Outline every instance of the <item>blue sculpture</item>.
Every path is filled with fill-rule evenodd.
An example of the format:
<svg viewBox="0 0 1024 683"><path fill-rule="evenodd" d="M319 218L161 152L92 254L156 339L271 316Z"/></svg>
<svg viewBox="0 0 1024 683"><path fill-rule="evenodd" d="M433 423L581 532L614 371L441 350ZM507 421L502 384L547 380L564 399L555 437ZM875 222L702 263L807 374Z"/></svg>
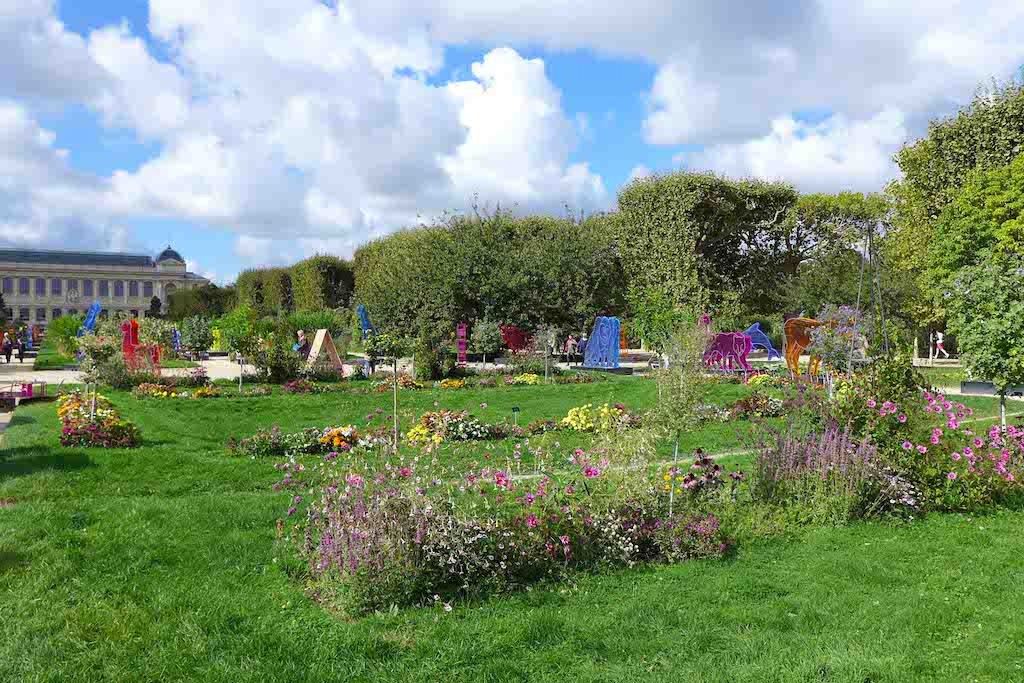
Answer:
<svg viewBox="0 0 1024 683"><path fill-rule="evenodd" d="M76 336L80 337L94 330L97 318L102 308L100 303L96 301L89 308L85 319Z"/></svg>
<svg viewBox="0 0 1024 683"><path fill-rule="evenodd" d="M760 328L760 323L755 323L742 333L752 338L753 346L765 349L768 353L768 360L771 361L775 357L781 360L782 354L774 348L769 338Z"/></svg>
<svg viewBox="0 0 1024 683"><path fill-rule="evenodd" d="M610 369L619 367L620 329L620 322L617 317L597 317L592 334L587 344L584 357L584 368L599 368Z"/></svg>
<svg viewBox="0 0 1024 683"><path fill-rule="evenodd" d="M362 337L365 341L367 337L375 334L375 330L370 321L365 305L359 304L357 307L357 312L360 318L362 329Z"/></svg>
<svg viewBox="0 0 1024 683"><path fill-rule="evenodd" d="M172 342L173 348L176 352L181 350L181 335L179 330L174 326L172 333Z"/></svg>

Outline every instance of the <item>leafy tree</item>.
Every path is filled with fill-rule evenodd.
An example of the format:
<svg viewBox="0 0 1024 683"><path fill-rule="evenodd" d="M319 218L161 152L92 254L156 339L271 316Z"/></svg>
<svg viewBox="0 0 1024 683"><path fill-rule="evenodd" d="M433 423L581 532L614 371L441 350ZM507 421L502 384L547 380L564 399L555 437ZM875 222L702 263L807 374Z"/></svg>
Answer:
<svg viewBox="0 0 1024 683"><path fill-rule="evenodd" d="M161 299L157 296L153 296L151 300L149 309L148 316L152 318L157 318L162 317L162 308L163 308Z"/></svg>
<svg viewBox="0 0 1024 683"><path fill-rule="evenodd" d="M47 339L52 340L63 355L71 357L77 353L77 334L84 321L84 315L66 315L51 321L47 327Z"/></svg>
<svg viewBox="0 0 1024 683"><path fill-rule="evenodd" d="M200 357L213 346L214 340L211 322L208 318L201 316L193 316L181 322L180 327L181 343L196 356Z"/></svg>
<svg viewBox="0 0 1024 683"><path fill-rule="evenodd" d="M375 360L391 360L393 368L393 448L397 452L399 443L398 394L398 360L407 353L410 345L407 339L384 332L380 332L369 337L365 343L367 357Z"/></svg>
<svg viewBox="0 0 1024 683"><path fill-rule="evenodd" d="M334 256L319 254L294 264L290 269L290 288L295 311L315 311L342 308L349 306L354 288L354 273L352 265L348 261Z"/></svg>
<svg viewBox="0 0 1024 683"><path fill-rule="evenodd" d="M938 219L935 233L928 250L928 276L934 292L937 284L940 288L952 273L964 267L977 264L991 256L1024 255L1024 154L1006 166L972 172L961 189L957 191Z"/></svg>
<svg viewBox="0 0 1024 683"><path fill-rule="evenodd" d="M656 287L644 288L634 287L630 290L628 298L632 315L630 320L631 328L631 335L639 338L654 351L660 354L665 352L683 317L677 309L673 299L665 290Z"/></svg>
<svg viewBox="0 0 1024 683"><path fill-rule="evenodd" d="M933 309L930 295L935 286L934 273L929 272L929 255L938 227L939 218L974 171L1008 166L1024 149L1020 141L1024 138L1024 83L1013 81L980 89L971 103L949 118L933 120L925 137L902 148L894 158L903 175L887 187L894 206L893 228L886 245L893 268L899 268L905 278L915 280L919 293L915 303L917 318L935 320L941 317L941 310Z"/></svg>
<svg viewBox="0 0 1024 683"><path fill-rule="evenodd" d="M1024 256L1015 256L991 259L960 269L947 280L943 298L948 317L947 328L957 339L961 359L973 376L992 381L1001 399L1001 419L1005 426L1005 400L1007 391L1012 387L1024 385L1024 295Z"/></svg>
<svg viewBox="0 0 1024 683"><path fill-rule="evenodd" d="M247 306L241 305L220 319L218 323L222 341L229 350L240 356L253 359L259 350L259 337L257 333L258 318L255 311ZM244 368L240 362L239 386L241 387L244 373Z"/></svg>
<svg viewBox="0 0 1024 683"><path fill-rule="evenodd" d="M474 324L471 335L471 340L473 348L476 352L482 354L484 366L486 367L486 360L488 355L495 356L504 348L504 344L499 324L495 322L487 320L481 320Z"/></svg>

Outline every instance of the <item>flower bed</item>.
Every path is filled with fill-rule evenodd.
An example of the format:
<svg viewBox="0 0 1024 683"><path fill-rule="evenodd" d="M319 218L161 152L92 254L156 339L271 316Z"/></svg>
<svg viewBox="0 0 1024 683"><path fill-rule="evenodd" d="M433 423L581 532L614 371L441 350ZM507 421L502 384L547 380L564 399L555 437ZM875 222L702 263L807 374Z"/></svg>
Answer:
<svg viewBox="0 0 1024 683"><path fill-rule="evenodd" d="M688 489L668 500L646 467L631 467L612 472L600 458L577 450L564 477L518 480L507 471L490 468L476 469L458 476L440 477L425 461L397 459L372 469L336 471L314 487L320 493L312 499L306 495L316 474L300 463L283 463L285 477L277 486L294 488L297 492L279 526L279 539L286 562L301 562L311 575L313 594L350 613L362 613L395 605L448 603L453 598L522 589L542 580L561 580L572 572L723 556L732 545L719 520L706 504L723 492L720 476L697 496Z"/></svg>
<svg viewBox="0 0 1024 683"><path fill-rule="evenodd" d="M782 416L785 412L785 407L782 400L757 390L748 395L735 401L730 408L730 415L732 419L739 419L755 417L765 418Z"/></svg>
<svg viewBox="0 0 1024 683"><path fill-rule="evenodd" d="M106 397L96 396L95 416L90 418L90 401L77 390L59 396L57 413L62 425L60 440L62 446L71 447L131 448L139 446L141 442L141 433L135 425L121 416Z"/></svg>
<svg viewBox="0 0 1024 683"><path fill-rule="evenodd" d="M590 403L570 409L569 413L559 423L562 428L580 432L596 432L601 433L624 429L638 425L640 421L640 417L631 413L621 404L610 405L606 403L596 409Z"/></svg>
<svg viewBox="0 0 1024 683"><path fill-rule="evenodd" d="M191 390L182 390L173 385L158 383L142 383L132 389L132 395L136 398L159 398L163 399L182 398L218 398L223 395L221 389L213 385L203 385Z"/></svg>
<svg viewBox="0 0 1024 683"><path fill-rule="evenodd" d="M484 424L466 411L459 412L443 409L425 413L417 424L407 433L406 438L411 445L434 447L446 441L455 441L478 440L503 437L508 433L501 426Z"/></svg>
<svg viewBox="0 0 1024 683"><path fill-rule="evenodd" d="M232 436L226 445L230 454L251 458L292 456L304 454L328 454L340 452L347 452L360 445L366 445L372 442L372 435L361 436L353 426L318 428L308 428L295 432L285 433L275 426L269 429L262 430L251 436L239 440Z"/></svg>

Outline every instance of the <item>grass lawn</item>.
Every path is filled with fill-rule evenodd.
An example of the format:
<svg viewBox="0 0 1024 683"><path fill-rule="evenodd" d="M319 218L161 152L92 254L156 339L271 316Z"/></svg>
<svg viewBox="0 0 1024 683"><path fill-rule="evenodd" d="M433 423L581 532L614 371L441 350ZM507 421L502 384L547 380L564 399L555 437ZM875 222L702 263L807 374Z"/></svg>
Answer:
<svg viewBox="0 0 1024 683"><path fill-rule="evenodd" d="M907 528L862 524L847 528L809 530L780 538L743 544L734 558L581 578L574 585L457 605L453 611L414 609L345 622L312 603L273 562L274 524L291 496L269 489L278 478L271 462L226 457L222 442L277 423L285 429L362 421L375 407L390 412L391 394L277 396L270 398L138 401L121 392L108 392L121 411L143 429L144 447L133 451L74 451L58 447L54 403L27 404L18 410L0 452L0 681L186 680L191 681L401 681L648 680L755 681L1024 680L1024 561L1024 512L1003 512L981 517L936 515ZM403 392L401 413L418 414L434 407L467 408L486 421L498 421L520 406L520 422L561 415L580 403L620 402L638 410L654 403L654 384L636 377L584 385ZM737 449L742 423L712 426L688 442L721 452ZM510 440L449 452L452 457L474 457L484 448L497 453L513 448ZM718 386L714 398L724 405L747 390L738 385ZM981 414L994 413L992 399L971 399Z"/></svg>
<svg viewBox="0 0 1024 683"><path fill-rule="evenodd" d="M55 342L47 340L39 349L35 361L34 368L37 370L60 370L66 366L74 365L78 364L75 358L66 356L59 351Z"/></svg>

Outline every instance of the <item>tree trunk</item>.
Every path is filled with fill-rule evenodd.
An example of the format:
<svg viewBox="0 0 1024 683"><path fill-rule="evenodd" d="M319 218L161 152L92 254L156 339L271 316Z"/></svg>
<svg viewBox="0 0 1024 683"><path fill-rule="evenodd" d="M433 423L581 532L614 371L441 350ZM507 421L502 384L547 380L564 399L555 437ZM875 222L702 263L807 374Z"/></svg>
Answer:
<svg viewBox="0 0 1024 683"><path fill-rule="evenodd" d="M1005 390L1000 393L1000 416L1001 426L1005 428L1006 426L1006 394Z"/></svg>

